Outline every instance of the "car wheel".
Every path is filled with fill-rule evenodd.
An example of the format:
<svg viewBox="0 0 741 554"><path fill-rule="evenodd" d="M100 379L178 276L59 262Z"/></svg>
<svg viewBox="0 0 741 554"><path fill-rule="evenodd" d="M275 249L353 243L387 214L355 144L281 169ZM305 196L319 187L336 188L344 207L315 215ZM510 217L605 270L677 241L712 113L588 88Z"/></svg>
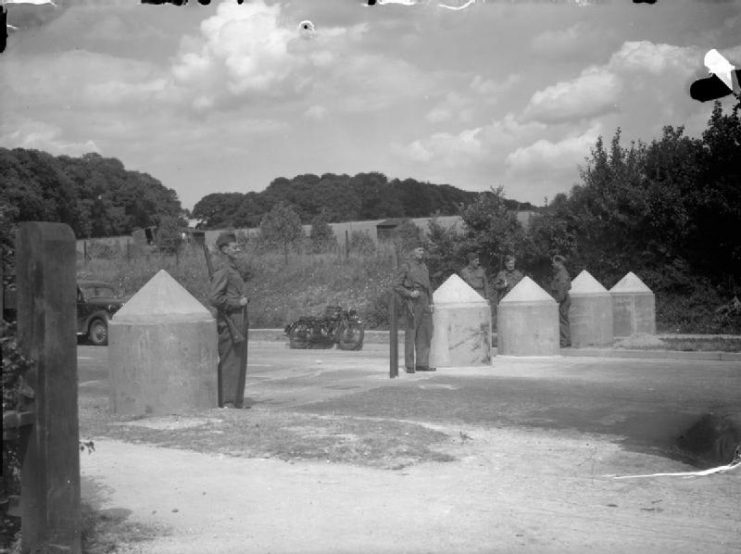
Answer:
<svg viewBox="0 0 741 554"><path fill-rule="evenodd" d="M95 319L90 324L88 332L88 339L93 345L100 346L107 345L108 339L107 323L100 319Z"/></svg>

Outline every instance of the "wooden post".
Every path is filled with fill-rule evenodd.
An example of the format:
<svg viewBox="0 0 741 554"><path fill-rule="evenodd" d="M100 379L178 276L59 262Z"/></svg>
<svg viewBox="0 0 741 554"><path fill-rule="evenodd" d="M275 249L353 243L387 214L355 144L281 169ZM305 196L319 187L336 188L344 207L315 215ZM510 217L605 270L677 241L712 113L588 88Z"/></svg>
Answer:
<svg viewBox="0 0 741 554"><path fill-rule="evenodd" d="M24 222L19 225L16 238L16 250L18 302L18 339L21 352L34 362L26 377L35 394L33 404L35 419L30 435L21 473L22 552L81 552L80 482L76 322L76 246L74 234L68 225L55 223Z"/></svg>
<svg viewBox="0 0 741 554"><path fill-rule="evenodd" d="M390 359L389 374L390 378L394 378L398 377L398 320L396 312L396 295L395 291L391 289L389 292L389 330L390 352Z"/></svg>
<svg viewBox="0 0 741 554"><path fill-rule="evenodd" d="M345 231L345 259L349 261L350 251L350 247L349 234L347 228Z"/></svg>

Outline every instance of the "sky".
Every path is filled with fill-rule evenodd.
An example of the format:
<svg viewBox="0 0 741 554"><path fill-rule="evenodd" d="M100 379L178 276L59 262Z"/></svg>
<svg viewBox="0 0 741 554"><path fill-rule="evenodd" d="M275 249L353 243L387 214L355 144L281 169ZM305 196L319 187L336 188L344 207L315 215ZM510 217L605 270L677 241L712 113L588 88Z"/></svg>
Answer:
<svg viewBox="0 0 741 554"><path fill-rule="evenodd" d="M305 174L382 172L389 178L409 178L478 192L502 186L506 197L539 205L574 186L599 136L609 142L620 127L624 146L634 139L648 142L660 136L664 125L683 126L687 135L700 137L714 105L691 100L688 90L692 81L708 75L702 59L712 47L741 67L741 0L658 0L654 5L621 0L397 0L380 0L372 7L364 0L216 0L206 7L193 0L185 6L139 4L138 0L56 0L56 6L7 4L8 22L16 26L0 59L0 147L21 147L74 156L90 152L120 159L129 170L145 171L176 192L185 209L210 193L262 191L276 178ZM725 110L734 106L732 95L722 100Z"/></svg>

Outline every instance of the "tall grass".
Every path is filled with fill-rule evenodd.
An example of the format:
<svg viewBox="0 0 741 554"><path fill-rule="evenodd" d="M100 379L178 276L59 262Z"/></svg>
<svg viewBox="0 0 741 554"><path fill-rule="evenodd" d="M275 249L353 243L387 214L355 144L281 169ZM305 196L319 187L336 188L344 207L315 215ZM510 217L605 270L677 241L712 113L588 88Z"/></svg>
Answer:
<svg viewBox="0 0 741 554"><path fill-rule="evenodd" d="M303 315L320 315L329 304L356 308L369 328L385 328L387 324L387 296L395 266L395 252L392 246L380 246L374 253L338 252L314 254L295 252L290 255L287 264L282 253L261 250L247 245L241 261L250 274L247 282L251 326L255 328L280 328ZM207 298L209 283L207 267L202 249L188 246L182 250L178 257L152 253L138 252L133 255L115 252L86 261L80 258L77 265L78 278L91 278L104 280L114 285L122 295L132 296L158 272L164 269L189 292L205 306L209 307ZM211 254L215 265L219 263L218 257Z"/></svg>

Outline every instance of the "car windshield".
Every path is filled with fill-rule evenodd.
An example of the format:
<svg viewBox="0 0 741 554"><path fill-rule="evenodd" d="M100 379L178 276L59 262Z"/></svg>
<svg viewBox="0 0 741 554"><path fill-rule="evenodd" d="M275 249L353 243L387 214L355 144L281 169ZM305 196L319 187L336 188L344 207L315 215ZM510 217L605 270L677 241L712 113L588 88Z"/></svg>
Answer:
<svg viewBox="0 0 741 554"><path fill-rule="evenodd" d="M107 297L112 298L116 296L113 288L108 286L102 285L83 285L79 288L81 288L86 298L99 297Z"/></svg>

